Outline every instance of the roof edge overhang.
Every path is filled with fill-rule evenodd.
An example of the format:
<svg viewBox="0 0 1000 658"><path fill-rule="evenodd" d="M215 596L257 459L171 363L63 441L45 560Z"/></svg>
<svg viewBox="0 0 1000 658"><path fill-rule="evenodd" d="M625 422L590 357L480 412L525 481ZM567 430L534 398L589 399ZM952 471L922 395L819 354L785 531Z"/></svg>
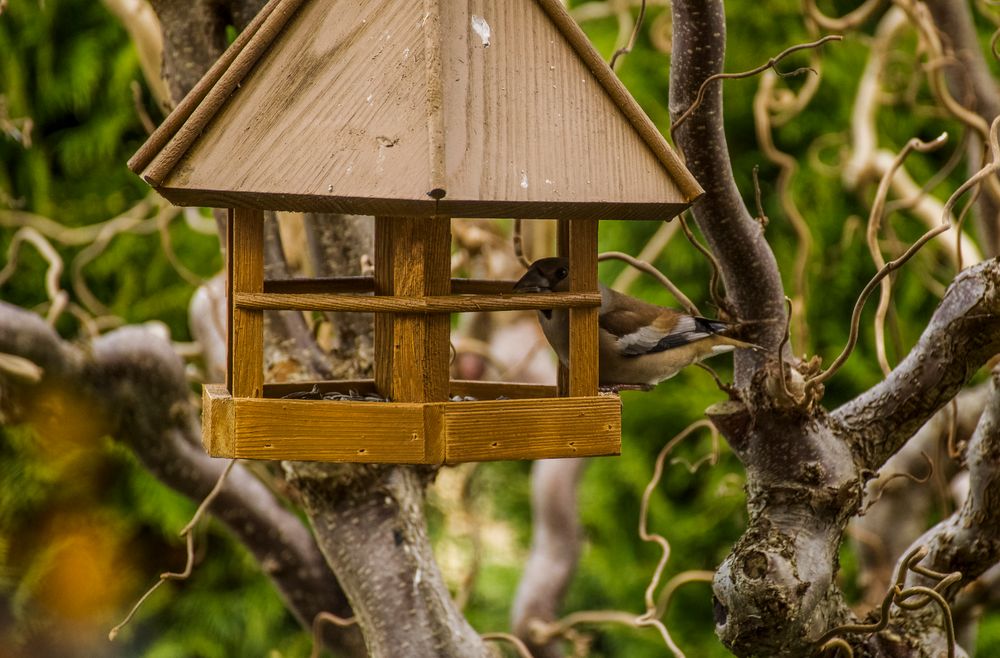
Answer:
<svg viewBox="0 0 1000 658"><path fill-rule="evenodd" d="M630 220L666 221L684 211L691 203L646 203L543 201L489 201L446 198L435 200L350 197L253 192L232 192L216 190L158 187L156 191L173 204L181 206L237 207L294 212L314 212L381 216L482 218Z"/></svg>
<svg viewBox="0 0 1000 658"><path fill-rule="evenodd" d="M435 200L378 199L320 195L294 195L161 187L202 132L257 63L306 0L269 0L261 10L128 162L128 167L170 201L179 205L202 206L241 206L274 210L335 212L358 214L374 214L372 208L385 209L384 215L445 215L471 217L637 219L664 220L676 216L704 194L704 190L670 147L663 136L593 46L585 34L558 0L535 0L567 41L672 179L686 203L552 202L492 201L447 199Z"/></svg>

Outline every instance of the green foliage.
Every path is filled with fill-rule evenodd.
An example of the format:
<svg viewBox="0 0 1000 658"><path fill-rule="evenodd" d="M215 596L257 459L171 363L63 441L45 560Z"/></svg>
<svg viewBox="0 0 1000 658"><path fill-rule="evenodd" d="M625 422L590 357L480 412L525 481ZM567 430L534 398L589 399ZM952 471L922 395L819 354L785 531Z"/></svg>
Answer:
<svg viewBox="0 0 1000 658"><path fill-rule="evenodd" d="M160 588L113 646L102 637L160 572L184 565L184 544L177 535L195 505L157 482L125 449L112 442L54 450L26 428L0 428L0 491L17 493L0 497L0 645L35 656L55 646L68 656L306 656L310 645L250 555L214 522L198 531L199 559L192 579ZM67 227L88 226L121 214L148 195L148 188L123 165L144 138L129 85L142 76L126 33L99 3L80 0L12 1L0 19L0 95L7 118L30 117L34 123L30 148L8 135L0 135L0 219L9 207L51 217ZM793 198L809 224L813 242L807 267L808 338L799 349L831 361L845 344L850 305L875 270L864 243L864 224L873 189L846 194L837 167L840 148L847 143L854 92L869 51L863 33L823 47L822 83L808 111L773 132L776 145L801 163L791 185ZM649 394L625 394L622 458L591 460L581 487L580 510L586 538L578 574L567 595L566 610L615 609L641 613L644 591L662 554L655 544L639 541L639 502L661 446L723 396L705 372L690 368ZM744 474L738 460L723 447L717 464L686 470L713 450L709 435L701 430L676 448L652 497L648 529L669 539L672 551L660 585L685 569L712 570L720 563L745 524ZM481 464L470 479L472 513L486 526L478 574L465 613L481 631L504 630L530 539L529 463ZM185 308L194 288L170 265L154 226L145 232L117 235L83 273L96 298L127 322L163 320L176 340L189 339ZM758 149L752 109L758 78L724 83L728 141L737 183L749 207L754 208L752 169L759 165L768 239L781 266L787 291L793 292L797 237L775 191L779 171ZM759 3L730 3L727 71L749 70L792 44L813 40L801 21L799 0L778 0L761 12ZM933 247L905 268L894 288L898 315L888 348L894 363L914 344L938 300L925 286L927 278L947 283L954 271ZM58 565L81 546L97 547L116 557L114 576L99 582L108 590L100 613L73 620L46 598L61 583ZM714 637L710 586L695 582L678 590L665 618L674 639L690 656L713 658L729 655ZM668 55L657 51L644 29L633 52L621 61L617 73L660 129L668 133ZM914 136L959 135L958 126L926 111L928 91L920 87L913 106L903 99L880 115L877 129L888 148L897 148ZM880 379L871 333L874 299L863 315L861 340L853 358L827 386L826 404L832 407ZM655 263L710 315L707 262L678 235ZM639 658L665 655L657 632L603 625L588 627L594 656ZM211 276L221 267L217 242L175 220L167 231L180 261L201 277ZM27 247L16 275L0 291L4 300L30 308L45 301L41 284L48 264ZM637 254L659 226L653 223L605 223L601 227L601 247ZM454 537L446 516L455 510L433 498L428 510L430 530L439 547L456 540L469 553L468 537ZM586 22L586 32L606 57L614 50L619 25L613 17ZM943 165L957 141L939 153L912 156L907 163L915 179L922 182ZM58 629L85 627L96 640L69 648L38 643ZM1000 616L986 616L979 639L979 655L1000 655ZM676 304L650 277L640 277L629 292L662 305ZM901 241L911 241L922 229L910 214L896 213L889 224ZM851 596L855 596L856 559L845 547L840 577ZM887 88L903 91L909 78L906 61L892 68ZM810 65L810 54L800 52L778 66L783 72ZM0 222L0 250L5 254L15 232L10 222ZM610 284L625 266L612 262L601 265L601 279ZM82 247L57 245L68 267ZM730 359L711 361L724 380L731 379ZM57 326L66 336L79 332L76 322L66 319ZM955 188L963 173L957 170L935 193ZM100 574L109 564L98 560L79 565ZM647 27L667 9L650 6ZM790 78L780 83L797 92L804 79ZM60 283L71 289L69 266Z"/></svg>
<svg viewBox="0 0 1000 658"><path fill-rule="evenodd" d="M44 3L13 2L0 18L0 108L10 119L30 118L34 125L29 147L7 135L0 135L0 213L7 206L47 217L67 227L86 226L115 217L149 194L148 187L123 164L145 139L132 96L131 84L143 80L136 55L126 33L100 3L65 0L48 0ZM98 300L127 322L164 321L178 340L190 340L185 309L193 288L172 268L158 240L147 235L125 234L115 238L83 271L85 281ZM182 262L202 276L211 276L222 266L216 239L197 234L183 226L170 229L174 249ZM5 300L29 308L46 301L39 285L47 266L31 247L22 247L21 267L0 292ZM82 246L59 248L66 267L60 281L63 288L71 289L72 261L82 253ZM6 228L0 232L0 249L6 254L14 232ZM66 333L76 332L78 324L68 319L57 326ZM0 226L11 226L6 216Z"/></svg>

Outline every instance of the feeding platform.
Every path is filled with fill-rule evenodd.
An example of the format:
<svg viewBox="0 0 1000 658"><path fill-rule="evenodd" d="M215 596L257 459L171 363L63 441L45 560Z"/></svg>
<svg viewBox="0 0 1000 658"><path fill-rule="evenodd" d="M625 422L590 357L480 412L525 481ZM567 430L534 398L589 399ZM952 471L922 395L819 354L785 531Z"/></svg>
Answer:
<svg viewBox="0 0 1000 658"><path fill-rule="evenodd" d="M557 0L427 0L401 3L388 0L271 0L128 164L167 199L177 204L230 208L227 243L229 350L227 382L204 387L204 440L210 455L243 458L439 464L482 460L588 456L620 453L620 400L598 393L597 290L597 232L600 219L670 219L689 205L702 191ZM284 396L312 389L313 384L266 384L263 373L263 314L270 309L375 313L374 380L315 383L316 391L375 393L391 402L292 399ZM450 313L568 308L570 319L569 363L556 386L448 381ZM450 278L450 217L559 219L559 252L570 259L570 292L555 294L511 294L512 283ZM263 261L263 221L267 210L363 214L375 216L374 277L265 281ZM450 401L454 395L475 397L477 401Z"/></svg>

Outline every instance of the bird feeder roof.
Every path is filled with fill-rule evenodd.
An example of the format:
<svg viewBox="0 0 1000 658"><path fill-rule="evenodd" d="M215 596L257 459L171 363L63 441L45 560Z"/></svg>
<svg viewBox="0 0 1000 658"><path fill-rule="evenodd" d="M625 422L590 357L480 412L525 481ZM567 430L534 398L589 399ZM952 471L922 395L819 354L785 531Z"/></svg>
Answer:
<svg viewBox="0 0 1000 658"><path fill-rule="evenodd" d="M626 219L670 219L701 195L701 188L557 0L271 0L128 164L174 204L383 215L486 217Z"/></svg>

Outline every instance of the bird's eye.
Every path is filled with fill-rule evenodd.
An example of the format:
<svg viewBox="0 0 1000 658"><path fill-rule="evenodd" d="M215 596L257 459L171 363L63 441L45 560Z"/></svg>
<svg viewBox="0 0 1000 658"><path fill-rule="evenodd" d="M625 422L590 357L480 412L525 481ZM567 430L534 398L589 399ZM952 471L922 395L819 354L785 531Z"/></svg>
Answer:
<svg viewBox="0 0 1000 658"><path fill-rule="evenodd" d="M560 280L565 278L568 274L568 272L567 268L563 267L564 268L559 268L556 273L556 275Z"/></svg>

